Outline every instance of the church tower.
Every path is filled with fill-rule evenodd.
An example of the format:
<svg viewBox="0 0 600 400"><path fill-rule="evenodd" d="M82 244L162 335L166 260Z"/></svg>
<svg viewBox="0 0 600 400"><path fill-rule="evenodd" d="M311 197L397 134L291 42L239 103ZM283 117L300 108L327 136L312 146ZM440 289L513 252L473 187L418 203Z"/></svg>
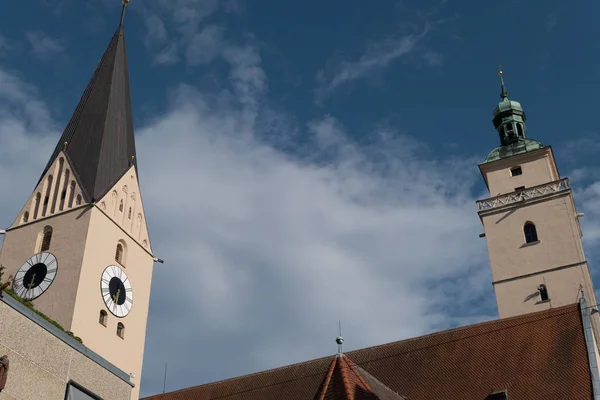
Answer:
<svg viewBox="0 0 600 400"><path fill-rule="evenodd" d="M510 100L500 71L501 83L501 100L493 112L493 123L499 135L501 145L493 150L479 166L491 197L477 202L478 213L483 225L488 248L494 286L500 318L524 314L574 303L584 294L590 304L596 304L594 289L581 241L582 234L579 219L583 215L577 212L568 178L560 176L551 147L527 137L526 116L520 103Z"/></svg>
<svg viewBox="0 0 600 400"><path fill-rule="evenodd" d="M127 0L123 0L124 5L121 21L84 92L73 114L49 159L30 197L11 226L7 228L0 256L0 262L14 278L12 289L21 298L32 301L34 307L80 338L86 346L131 376L134 384L132 398L137 400L141 375L153 264L157 260L152 254L139 185L123 21Z"/></svg>

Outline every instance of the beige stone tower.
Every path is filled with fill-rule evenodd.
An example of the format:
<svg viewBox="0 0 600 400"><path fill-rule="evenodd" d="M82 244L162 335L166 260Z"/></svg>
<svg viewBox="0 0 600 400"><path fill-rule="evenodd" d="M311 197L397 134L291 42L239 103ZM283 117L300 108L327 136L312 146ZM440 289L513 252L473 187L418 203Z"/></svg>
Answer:
<svg viewBox="0 0 600 400"><path fill-rule="evenodd" d="M153 264L157 260L152 254L138 180L124 30L121 21L30 197L11 226L7 228L0 256L0 263L15 277L12 289L21 297L32 301L36 308L82 339L86 346L125 372L132 374L132 382L136 385L131 396L137 400L141 375Z"/></svg>
<svg viewBox="0 0 600 400"><path fill-rule="evenodd" d="M582 215L577 212L568 178L560 177L551 147L527 138L525 113L519 103L508 99L508 94L502 81L502 100L495 109L493 123L499 134L501 145L492 151L479 167L492 197L477 202L479 216L483 224L489 253L494 287L500 318L509 317L576 302L583 293L590 304L596 304L594 289L581 241L582 234L579 219Z"/></svg>

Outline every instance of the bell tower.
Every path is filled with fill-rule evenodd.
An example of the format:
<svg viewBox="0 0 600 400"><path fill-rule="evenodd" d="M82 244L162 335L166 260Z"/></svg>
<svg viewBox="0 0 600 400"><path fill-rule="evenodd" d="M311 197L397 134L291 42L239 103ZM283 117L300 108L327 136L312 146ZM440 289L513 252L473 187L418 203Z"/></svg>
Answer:
<svg viewBox="0 0 600 400"><path fill-rule="evenodd" d="M12 289L18 296L33 303L34 307L80 338L86 346L131 376L134 384L132 399L138 398L142 367L153 264L158 259L153 256L146 224L146 218L139 185L123 19L128 0L124 0L121 20L63 133L49 159L32 193L12 225L7 229L0 255L0 263L6 267L6 273L14 276Z"/></svg>
<svg viewBox="0 0 600 400"><path fill-rule="evenodd" d="M568 178L560 176L551 147L527 137L526 116L521 104L510 99L500 71L502 99L493 112L493 123L499 135L501 145L493 150L479 167L491 197L477 202L478 213L483 225L488 248L496 299L500 318L514 316L574 303L584 294L590 304L596 304L594 289L581 241L582 234L579 219L583 214L578 214Z"/></svg>

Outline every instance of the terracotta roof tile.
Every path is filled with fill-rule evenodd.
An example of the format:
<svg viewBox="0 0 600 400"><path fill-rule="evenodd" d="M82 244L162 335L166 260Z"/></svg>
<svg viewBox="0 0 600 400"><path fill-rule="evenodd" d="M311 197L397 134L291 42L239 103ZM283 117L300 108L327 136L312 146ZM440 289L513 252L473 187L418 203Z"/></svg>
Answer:
<svg viewBox="0 0 600 400"><path fill-rule="evenodd" d="M380 388L374 381L412 400L481 400L494 391L507 389L509 398L518 399L592 399L591 379L580 313L578 303L541 312L482 323L346 353L347 359L351 359L364 383L357 378L361 385ZM302 400L318 399L328 375L332 370L332 360L328 357L254 374L146 398L150 400L269 400L273 399ZM380 399L393 399L382 394L376 393ZM330 380L339 379L333 369ZM331 399L346 399L339 396Z"/></svg>

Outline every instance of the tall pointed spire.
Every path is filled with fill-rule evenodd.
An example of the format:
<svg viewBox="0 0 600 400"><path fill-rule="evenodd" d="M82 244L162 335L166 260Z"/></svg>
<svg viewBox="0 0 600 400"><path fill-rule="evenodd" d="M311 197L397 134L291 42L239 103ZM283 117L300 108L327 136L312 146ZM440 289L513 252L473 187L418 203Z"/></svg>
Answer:
<svg viewBox="0 0 600 400"><path fill-rule="evenodd" d="M135 162L136 157L126 49L123 20L129 0L124 0L120 23L85 90L50 159L41 177L40 181L62 150L65 154L88 202L102 197Z"/></svg>

